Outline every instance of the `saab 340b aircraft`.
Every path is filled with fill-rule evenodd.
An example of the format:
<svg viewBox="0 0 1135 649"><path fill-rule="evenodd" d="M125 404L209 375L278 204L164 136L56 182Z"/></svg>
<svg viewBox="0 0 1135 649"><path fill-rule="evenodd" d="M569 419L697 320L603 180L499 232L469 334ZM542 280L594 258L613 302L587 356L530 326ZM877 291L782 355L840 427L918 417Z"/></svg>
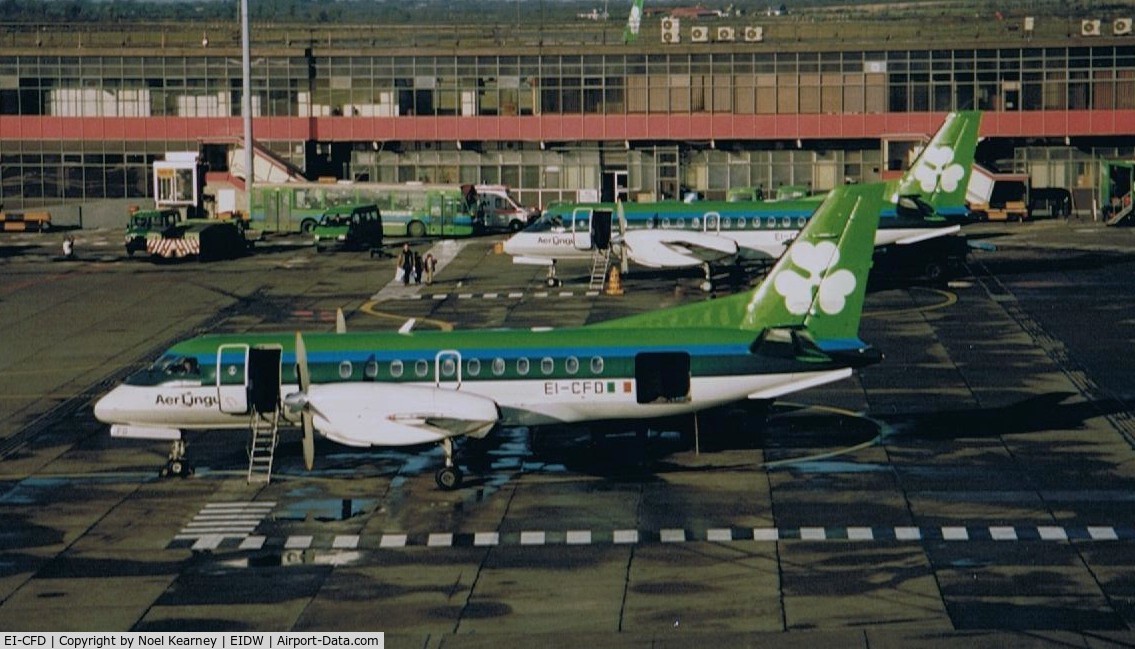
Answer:
<svg viewBox="0 0 1135 649"><path fill-rule="evenodd" d="M822 195L797 199L729 202L725 201L566 204L549 207L538 220L506 241L503 248L518 263L548 266L548 285L557 285L555 263L563 259L592 259L595 254L609 251L641 266L652 268L685 268L702 266L707 273L703 290L712 290L710 265L728 261L767 261L777 259L821 202ZM949 113L941 127L901 179L889 183L874 245L909 244L957 233L968 212L965 200L977 144L981 115L978 110Z"/></svg>
<svg viewBox="0 0 1135 649"><path fill-rule="evenodd" d="M840 187L832 191L764 282L746 293L575 328L538 330L424 331L281 334L205 335L172 346L147 370L136 373L95 403L95 417L111 425L112 437L173 440L175 471L184 465L184 431L225 428L253 429L268 414L303 427L305 465L312 466L314 430L333 441L355 447L442 444L446 462L436 475L438 485L449 490L460 485L462 476L454 461L454 437L483 438L495 427L668 417L748 399L770 399L851 376L853 368L879 361L882 356L857 337L884 188L882 184Z"/></svg>

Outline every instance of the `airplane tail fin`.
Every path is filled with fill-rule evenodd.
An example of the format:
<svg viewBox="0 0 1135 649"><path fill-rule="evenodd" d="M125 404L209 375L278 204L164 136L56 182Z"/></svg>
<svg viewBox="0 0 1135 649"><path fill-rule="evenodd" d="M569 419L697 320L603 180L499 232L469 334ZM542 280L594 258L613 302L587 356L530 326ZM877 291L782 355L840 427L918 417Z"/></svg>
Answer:
<svg viewBox="0 0 1135 649"><path fill-rule="evenodd" d="M633 0L627 23L624 29L624 44L630 44L636 41L638 36L643 15L643 6L644 0Z"/></svg>
<svg viewBox="0 0 1135 649"><path fill-rule="evenodd" d="M942 216L960 216L966 213L966 193L972 173L981 119L981 111L959 111L949 113L942 125L898 183L895 193L889 198L892 203L898 202L899 197L916 195L935 208L935 212Z"/></svg>
<svg viewBox="0 0 1135 649"><path fill-rule="evenodd" d="M884 190L883 184L841 186L831 191L763 282L752 291L724 298L624 318L594 325L598 327L730 327L758 332L771 327L806 327L814 339L838 346L840 341L858 342L858 330Z"/></svg>

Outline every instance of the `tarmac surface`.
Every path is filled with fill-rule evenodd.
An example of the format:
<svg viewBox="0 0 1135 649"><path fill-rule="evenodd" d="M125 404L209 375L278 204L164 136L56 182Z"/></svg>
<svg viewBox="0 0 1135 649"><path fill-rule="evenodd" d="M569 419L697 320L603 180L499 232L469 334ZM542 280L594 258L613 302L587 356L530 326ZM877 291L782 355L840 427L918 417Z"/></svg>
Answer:
<svg viewBox="0 0 1135 649"><path fill-rule="evenodd" d="M861 335L887 356L846 381L794 395L765 413L747 404L638 437L628 431L506 429L461 454L467 484L453 493L437 490L432 475L443 459L439 448L358 450L317 440L316 470L303 470L298 432L284 432L269 485L247 484L247 434L214 430L189 437L192 479L158 479L168 448L161 442L114 440L90 412L93 400L176 341L206 331L330 330L341 307L350 329L395 329L411 317L422 327L570 326L701 299L697 275L635 271L625 276L623 297L588 293L586 264L561 268L565 286L547 290L540 268L516 266L492 248L501 237L417 245L447 259L433 286L392 286L394 261L358 253L318 254L300 238L272 238L238 261L155 264L123 255L118 231L76 231L77 261L58 260L63 233L0 236L0 631L383 630L390 647L575 646L1131 646L1135 627L1135 231L1075 220L971 225L968 274L941 286L877 277L868 295Z"/></svg>

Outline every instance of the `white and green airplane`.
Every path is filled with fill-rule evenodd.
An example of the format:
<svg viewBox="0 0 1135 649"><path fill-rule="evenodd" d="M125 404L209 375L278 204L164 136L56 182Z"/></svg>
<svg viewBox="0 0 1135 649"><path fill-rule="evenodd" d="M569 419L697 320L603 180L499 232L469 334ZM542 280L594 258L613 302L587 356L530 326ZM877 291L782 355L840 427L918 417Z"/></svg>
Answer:
<svg viewBox="0 0 1135 649"><path fill-rule="evenodd" d="M703 268L707 277L702 290L712 290L711 265L738 261L763 262L778 259L824 198L819 195L781 200L723 201L666 201L642 203L568 203L549 206L537 220L505 241L503 249L517 263L547 266L549 285L556 285L557 260L590 260L597 251L608 250L644 268ZM875 237L875 246L908 245L957 233L968 218L966 196L979 137L981 114L978 110L949 113L936 133L901 178L889 182Z"/></svg>
<svg viewBox="0 0 1135 649"><path fill-rule="evenodd" d="M881 355L857 336L884 188L883 184L842 187L832 191L761 285L745 293L575 328L519 330L361 332L288 334L204 335L172 346L148 369L133 375L95 403L95 417L111 425L112 437L173 440L172 462L184 463L184 431L221 428L248 429L255 413L280 412L288 423L303 425L305 464L313 466L313 433L352 447L401 446L440 442L447 456L436 480L443 489L460 486L462 474L454 462L453 439L459 437L483 438L495 427L659 418L697 411L747 399L769 400L850 376L854 368L880 361Z"/></svg>

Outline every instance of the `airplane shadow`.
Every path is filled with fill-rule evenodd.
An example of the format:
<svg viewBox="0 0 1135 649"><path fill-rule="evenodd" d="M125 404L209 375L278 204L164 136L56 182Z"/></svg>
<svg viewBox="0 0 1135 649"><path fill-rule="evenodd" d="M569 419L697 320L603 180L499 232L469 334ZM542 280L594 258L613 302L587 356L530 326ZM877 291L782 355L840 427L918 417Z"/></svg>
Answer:
<svg viewBox="0 0 1135 649"><path fill-rule="evenodd" d="M890 449L938 443L1052 431L1084 430L1087 420L1130 410L1128 405L1116 399L1066 402L1074 393L1053 391L994 408L974 408L895 414L868 419L844 413L787 404L767 405L749 403L699 414L701 460L692 461L695 442L692 417L639 422L612 422L589 426L509 427L495 430L483 440L459 439L457 460L466 472L464 487L501 486L520 473L599 476L615 484L652 482L674 473L750 469L760 462L783 455L801 456L854 447L877 438ZM430 475L442 466L442 454L437 445L393 448L354 449L316 438L317 474L323 477L354 476L371 473L399 477ZM283 440L277 452L280 472L304 475L299 439ZM221 465L242 464L237 452L226 452ZM721 461L705 460L705 454L722 453ZM735 451L763 451L765 455L731 454Z"/></svg>
<svg viewBox="0 0 1135 649"><path fill-rule="evenodd" d="M1088 419L1130 411L1130 406L1116 399L1108 399L1063 403L1076 394L1071 392L1050 392L996 408L951 410L882 417L891 427L886 439L887 444L905 439L939 440L994 437L1032 433L1051 430L1074 430L1083 428Z"/></svg>

